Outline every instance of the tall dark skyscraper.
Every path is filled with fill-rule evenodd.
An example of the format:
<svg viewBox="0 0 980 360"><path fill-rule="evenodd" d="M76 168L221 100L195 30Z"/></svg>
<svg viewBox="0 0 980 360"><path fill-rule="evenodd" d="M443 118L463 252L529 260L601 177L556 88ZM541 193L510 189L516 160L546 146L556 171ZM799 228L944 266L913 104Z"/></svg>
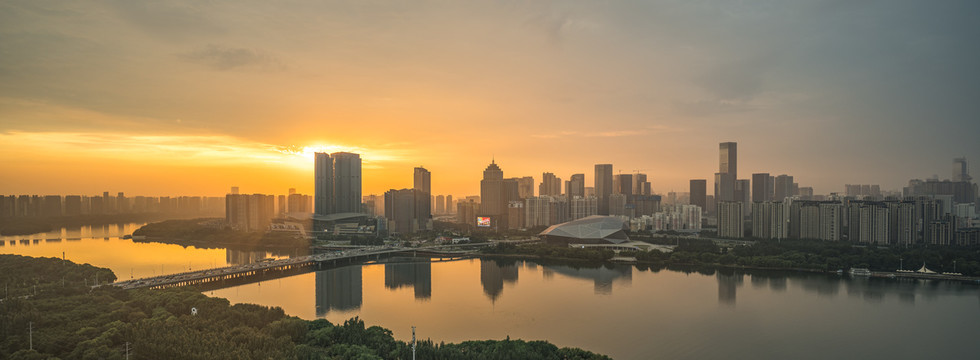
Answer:
<svg viewBox="0 0 980 360"><path fill-rule="evenodd" d="M416 207L416 216L419 223L419 229L429 229L428 224L432 214L431 193L431 174L428 170L417 166L414 170L414 188L417 198L415 203Z"/></svg>
<svg viewBox="0 0 980 360"><path fill-rule="evenodd" d="M595 167L595 177L594 184L598 205L598 215L609 215L609 199L613 192L613 169L612 164L597 164Z"/></svg>
<svg viewBox="0 0 980 360"><path fill-rule="evenodd" d="M328 153L315 153L314 213L317 215L324 215L334 213L334 173L333 160Z"/></svg>
<svg viewBox="0 0 980 360"><path fill-rule="evenodd" d="M361 206L362 187L361 178L361 160L359 154L342 152L330 154L334 161L334 173L335 179L334 183L335 195L335 211L339 213L358 213L362 211Z"/></svg>
<svg viewBox="0 0 980 360"><path fill-rule="evenodd" d="M725 142L720 144L720 165L719 172L731 174L734 179L737 179L737 142Z"/></svg>
<svg viewBox="0 0 980 360"><path fill-rule="evenodd" d="M339 152L333 154L315 153L315 173L314 214L321 215L350 212L357 213L362 212L361 205L361 160L359 154Z"/></svg>
<svg viewBox="0 0 980 360"><path fill-rule="evenodd" d="M773 195L773 190L769 180L770 176L769 173L757 173L752 175L751 184L752 182L752 202L767 202L772 201Z"/></svg>
<svg viewBox="0 0 980 360"><path fill-rule="evenodd" d="M633 187L634 187L632 174L618 174L613 176L613 193L625 195L627 199L630 199L633 194Z"/></svg>
<svg viewBox="0 0 980 360"><path fill-rule="evenodd" d="M481 198L480 211L481 215L497 216L501 216L505 214L507 209L507 198L505 200L503 172L493 160L489 166L485 169L483 178L481 181Z"/></svg>
<svg viewBox="0 0 980 360"><path fill-rule="evenodd" d="M409 234L419 230L420 216L417 212L419 208L417 201L422 200L417 189L404 189L398 190L392 189L384 193L385 208L384 213L389 222L389 231L405 234Z"/></svg>
<svg viewBox="0 0 980 360"><path fill-rule="evenodd" d="M970 182L972 179L968 172L966 158L953 158L952 177L952 181L957 182Z"/></svg>
<svg viewBox="0 0 980 360"><path fill-rule="evenodd" d="M707 212L707 208L706 179L691 179L690 182L690 188L689 193L690 199L690 203L697 206L701 207L703 211Z"/></svg>
<svg viewBox="0 0 980 360"><path fill-rule="evenodd" d="M584 174L572 174L570 180L566 181L566 194L569 200L574 199L574 196L585 197L585 178Z"/></svg>
<svg viewBox="0 0 980 360"><path fill-rule="evenodd" d="M722 142L719 147L720 162L719 163L719 172L715 174L715 194L714 192L715 201L736 201L735 196L735 185L737 178L737 143L733 142Z"/></svg>
<svg viewBox="0 0 980 360"><path fill-rule="evenodd" d="M793 176L789 176L784 174L775 177L774 184L774 194L773 201L782 201L786 198L794 195L793 186L794 181Z"/></svg>

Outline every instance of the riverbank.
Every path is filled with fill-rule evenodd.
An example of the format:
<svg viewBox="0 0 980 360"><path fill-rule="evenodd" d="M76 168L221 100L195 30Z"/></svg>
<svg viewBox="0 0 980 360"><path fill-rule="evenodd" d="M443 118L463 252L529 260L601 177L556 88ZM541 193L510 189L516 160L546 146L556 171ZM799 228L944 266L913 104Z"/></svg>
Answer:
<svg viewBox="0 0 980 360"><path fill-rule="evenodd" d="M111 271L52 258L34 258L12 255L0 255L0 269L19 268L23 271L7 271L4 280L18 284L37 284L36 296L32 287L16 288L16 292L32 291L32 297L9 296L0 306L0 358L19 359L50 358L90 358L123 359L127 354L136 357L203 359L330 358L361 359L407 359L413 357L411 344L393 339L391 330L376 326L367 326L363 320L355 317L340 324L333 324L323 319L308 321L285 315L282 309L248 304L230 305L227 299L207 297L191 288L160 290L125 290L109 286L91 288L79 282L77 277L87 277L98 273L115 278ZM544 341L508 340L465 341L457 344L441 344L428 339L418 342L416 351L418 358L451 358L455 359L514 358L609 359L605 356L574 348L561 348Z"/></svg>
<svg viewBox="0 0 980 360"><path fill-rule="evenodd" d="M940 247L880 248L871 246L857 247L844 243L793 240L773 241L760 241L753 244L721 248L709 240L688 239L680 242L672 252L662 252L658 250L620 252L618 256L636 258L636 263L661 266L673 265L710 266L741 269L780 270L832 273L851 268L868 268L877 272L892 272L900 275L909 273L893 272L901 268L903 263L917 263L936 264L934 270L956 267L963 275L949 278L973 281L980 272L980 247ZM538 243L522 245L502 244L492 248L486 248L480 253L493 256L525 256L529 259L545 259L557 261L583 261L599 263L613 263L612 259L615 254L610 250L582 249Z"/></svg>
<svg viewBox="0 0 980 360"><path fill-rule="evenodd" d="M44 217L28 217L6 218L0 219L0 235L6 236L21 235L28 235L47 232L64 227L97 226L125 223L138 223L176 219L186 219L192 217L191 215L166 213L137 213L135 214L80 215L72 216Z"/></svg>
<svg viewBox="0 0 980 360"><path fill-rule="evenodd" d="M201 224L215 220L206 218L184 220L169 220L161 222L148 224L133 232L134 242L154 242L202 248L230 248L253 249L285 249L308 248L311 244L309 240L291 233L279 232L250 232L234 230L226 227L218 228Z"/></svg>

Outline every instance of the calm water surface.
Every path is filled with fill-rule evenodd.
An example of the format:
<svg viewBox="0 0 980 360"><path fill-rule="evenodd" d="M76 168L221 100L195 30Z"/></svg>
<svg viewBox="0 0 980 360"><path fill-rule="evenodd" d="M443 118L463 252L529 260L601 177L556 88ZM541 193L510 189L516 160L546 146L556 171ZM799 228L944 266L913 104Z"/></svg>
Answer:
<svg viewBox="0 0 980 360"><path fill-rule="evenodd" d="M232 301L281 306L287 313L307 319L324 318L337 323L354 316L393 330L396 337L408 341L413 324L422 338L451 342L473 339L501 339L505 337L548 340L560 346L580 347L622 359L759 359L896 358L974 358L980 351L980 292L975 284L842 278L835 275L770 272L653 270L628 265L579 268L566 265L544 265L529 261L503 261L474 259L449 262L396 263L350 266L208 292Z"/></svg>
<svg viewBox="0 0 980 360"><path fill-rule="evenodd" d="M263 258L279 258L294 255L259 251L248 251L225 249L205 249L168 244L154 243L141 243L122 238L145 224L142 223L128 223L100 226L85 226L70 228L62 228L51 232L28 235L0 236L0 253L40 257L63 257L77 263L86 263L111 269L120 280L169 274L215 267L250 263Z"/></svg>
<svg viewBox="0 0 980 360"><path fill-rule="evenodd" d="M624 359L738 359L977 358L980 350L980 287L970 284L839 277L834 275L756 271L660 269L631 266L575 267L564 264L542 264L529 261L472 259L446 262L395 262L348 266L206 292L210 296L227 298L234 303L251 303L281 307L289 314L308 319L324 318L337 323L358 315L369 324L390 328L398 339L409 341L413 324L421 338L450 342L478 339L522 338L548 340L560 346L574 346ZM251 262L264 257L282 257L294 254L195 248L120 239L142 224L127 224L61 230L39 235L1 237L0 253L60 257L63 251L69 260L111 268L121 279Z"/></svg>

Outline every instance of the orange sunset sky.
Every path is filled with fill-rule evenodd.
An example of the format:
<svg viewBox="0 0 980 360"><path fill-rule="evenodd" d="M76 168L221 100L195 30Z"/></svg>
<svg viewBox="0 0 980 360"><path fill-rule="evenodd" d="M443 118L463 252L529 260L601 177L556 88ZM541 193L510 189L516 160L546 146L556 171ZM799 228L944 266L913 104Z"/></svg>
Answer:
<svg viewBox="0 0 980 360"><path fill-rule="evenodd" d="M980 56L975 3L877 3L654 1L649 2L369 1L272 1L174 1L152 2L114 1L70 2L8 1L0 2L0 194L93 194L122 191L132 195L222 195L233 185L248 193L313 192L313 151L354 151L362 154L364 195L412 186L412 168L421 165L431 170L434 194L478 195L481 172L494 157L508 178L553 172L563 179L582 172L591 187L595 163L612 163L616 172L645 172L657 193L687 190L689 178L711 179L718 168L718 142L738 141L740 179L757 172L794 175L801 186L813 186L817 193L841 192L845 183L882 184L882 189L899 190L911 178L949 177L951 158L965 156L972 164L980 160Z"/></svg>

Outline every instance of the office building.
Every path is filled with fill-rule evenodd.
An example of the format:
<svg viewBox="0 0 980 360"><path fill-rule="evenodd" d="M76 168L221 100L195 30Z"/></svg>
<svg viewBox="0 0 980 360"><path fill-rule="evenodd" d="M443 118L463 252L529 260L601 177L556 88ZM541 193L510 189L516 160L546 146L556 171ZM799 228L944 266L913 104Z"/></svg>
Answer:
<svg viewBox="0 0 980 360"><path fill-rule="evenodd" d="M613 169L611 164L597 164L595 167L595 177L594 181L595 195L597 198L599 215L609 215L610 213L609 205L610 197L613 193Z"/></svg>
<svg viewBox="0 0 980 360"><path fill-rule="evenodd" d="M743 214L747 216L750 215L751 207L751 185L750 180L746 179L740 179L736 181L734 193L735 197L735 201L743 203Z"/></svg>
<svg viewBox="0 0 980 360"><path fill-rule="evenodd" d="M333 160L328 153L315 153L315 167L314 200L314 213L317 215L325 215L334 213L334 171ZM234 186L232 194L237 194L238 189Z"/></svg>
<svg viewBox="0 0 980 360"><path fill-rule="evenodd" d="M422 198L420 189L392 189L385 192L384 197L384 211L385 217L388 221L388 228L389 232L394 233L409 234L421 230L419 226L422 222L418 212L420 208L417 203Z"/></svg>
<svg viewBox="0 0 980 360"><path fill-rule="evenodd" d="M334 162L334 193L336 201L335 210L338 213L357 213L361 212L361 188L362 184L361 173L361 160L359 154L342 152L330 154Z"/></svg>
<svg viewBox="0 0 980 360"><path fill-rule="evenodd" d="M703 211L707 212L707 208L706 179L691 179L690 182L690 188L689 192L690 200L690 204L700 207Z"/></svg>
<svg viewBox="0 0 980 360"><path fill-rule="evenodd" d="M431 229L432 200L431 191L431 173L422 167L416 167L414 170L413 183L413 187L416 191L416 200L415 205L417 208L415 214L418 225L418 229L423 230Z"/></svg>
<svg viewBox="0 0 980 360"><path fill-rule="evenodd" d="M625 195L628 200L634 193L633 190L634 185L633 182L633 178L632 174L617 174L613 176L613 194L620 194Z"/></svg>
<svg viewBox="0 0 980 360"><path fill-rule="evenodd" d="M733 142L724 142L719 144L719 154L720 158L719 165L719 172L715 174L715 191L714 196L716 202L725 201L736 201L734 192L735 190L735 183L737 179L737 143Z"/></svg>
<svg viewBox="0 0 980 360"><path fill-rule="evenodd" d="M773 201L782 201L785 199L794 195L794 182L793 177L788 175L782 174L783 175L776 176L774 180L774 194Z"/></svg>
<svg viewBox="0 0 980 360"><path fill-rule="evenodd" d="M565 184L565 195L570 199L574 199L576 196L581 197L586 197L585 188L585 178L584 174L573 174L570 178Z"/></svg>
<svg viewBox="0 0 980 360"><path fill-rule="evenodd" d="M652 195L652 185L647 179L647 174L641 173L636 173L633 177L633 194L640 195Z"/></svg>
<svg viewBox="0 0 980 360"><path fill-rule="evenodd" d="M716 202L725 201L735 201L735 179L732 174L724 173L715 173L715 188L714 197Z"/></svg>
<svg viewBox="0 0 980 360"><path fill-rule="evenodd" d="M751 183L752 187L752 202L768 202L773 201L773 192L772 183L768 180L772 177L767 173L757 173L752 175Z"/></svg>
<svg viewBox="0 0 980 360"><path fill-rule="evenodd" d="M968 182L972 181L972 177L969 175L966 160L966 158L953 158L952 175L952 181L957 182Z"/></svg>

